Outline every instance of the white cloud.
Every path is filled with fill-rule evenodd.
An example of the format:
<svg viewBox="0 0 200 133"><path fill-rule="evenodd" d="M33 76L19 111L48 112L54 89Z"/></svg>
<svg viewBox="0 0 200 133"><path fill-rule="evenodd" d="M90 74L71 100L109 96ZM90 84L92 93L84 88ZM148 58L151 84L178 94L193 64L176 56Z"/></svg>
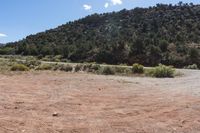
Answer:
<svg viewBox="0 0 200 133"><path fill-rule="evenodd" d="M109 7L109 3L107 3L109 2L105 3L104 7L107 8Z"/></svg>
<svg viewBox="0 0 200 133"><path fill-rule="evenodd" d="M7 37L7 35L2 33L0 33L0 37Z"/></svg>
<svg viewBox="0 0 200 133"><path fill-rule="evenodd" d="M112 4L115 5L120 5L124 2L121 0L111 0Z"/></svg>
<svg viewBox="0 0 200 133"><path fill-rule="evenodd" d="M92 8L92 6L90 5L84 4L83 7L85 10L91 10Z"/></svg>

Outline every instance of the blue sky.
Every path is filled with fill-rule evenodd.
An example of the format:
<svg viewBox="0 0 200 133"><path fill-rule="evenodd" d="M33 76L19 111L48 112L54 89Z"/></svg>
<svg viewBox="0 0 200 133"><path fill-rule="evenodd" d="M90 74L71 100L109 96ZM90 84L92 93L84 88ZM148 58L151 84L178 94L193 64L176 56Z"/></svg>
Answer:
<svg viewBox="0 0 200 133"><path fill-rule="evenodd" d="M19 40L26 37L28 35L43 31L52 28L54 28L69 21L72 21L81 18L90 14L97 13L116 11L126 8L127 9L131 9L137 7L145 7L152 6L158 3L167 3L177 4L180 0L122 0L0 0L0 19L1 17L0 26L0 43L4 43ZM184 3L188 3L192 2L196 4L200 4L200 0L182 0Z"/></svg>

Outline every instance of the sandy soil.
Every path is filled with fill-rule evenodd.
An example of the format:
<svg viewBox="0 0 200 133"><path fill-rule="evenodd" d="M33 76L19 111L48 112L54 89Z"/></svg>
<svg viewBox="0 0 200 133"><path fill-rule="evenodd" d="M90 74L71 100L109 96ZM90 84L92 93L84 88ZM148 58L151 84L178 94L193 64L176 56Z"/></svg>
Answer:
<svg viewBox="0 0 200 133"><path fill-rule="evenodd" d="M39 73L32 72L20 74L6 75L0 75L0 133L200 133L200 71L184 70L185 76L172 79L162 79L135 77L105 76L86 74L76 74L56 72L43 72Z"/></svg>

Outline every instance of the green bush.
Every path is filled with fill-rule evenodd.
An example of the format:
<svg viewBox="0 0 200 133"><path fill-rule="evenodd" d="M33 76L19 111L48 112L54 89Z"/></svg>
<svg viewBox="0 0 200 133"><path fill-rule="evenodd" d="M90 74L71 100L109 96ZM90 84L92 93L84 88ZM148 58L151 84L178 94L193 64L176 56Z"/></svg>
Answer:
<svg viewBox="0 0 200 133"><path fill-rule="evenodd" d="M124 63L120 64L118 65L120 66L127 66L127 64L122 64Z"/></svg>
<svg viewBox="0 0 200 133"><path fill-rule="evenodd" d="M108 66L107 67L103 67L101 73L101 74L108 75L114 75L115 73L115 69L112 68Z"/></svg>
<svg viewBox="0 0 200 133"><path fill-rule="evenodd" d="M25 62L23 64L29 67L30 68L34 68L41 65L41 62L35 58L28 57L30 58L27 58Z"/></svg>
<svg viewBox="0 0 200 133"><path fill-rule="evenodd" d="M15 64L11 67L11 71L29 71L29 68L26 66L22 64Z"/></svg>
<svg viewBox="0 0 200 133"><path fill-rule="evenodd" d="M128 75L132 74L132 68L126 68L124 72L127 76Z"/></svg>
<svg viewBox="0 0 200 133"><path fill-rule="evenodd" d="M115 67L115 72L118 73L122 74L125 73L126 67L125 67L117 66L119 67Z"/></svg>
<svg viewBox="0 0 200 133"><path fill-rule="evenodd" d="M170 66L166 66L161 64L160 65L152 69L147 70L147 73L146 74L153 77L162 78L169 77L170 78L174 77L175 73L175 69L172 69L174 68Z"/></svg>
<svg viewBox="0 0 200 133"><path fill-rule="evenodd" d="M83 65L79 64L75 66L75 72L81 71L83 67Z"/></svg>
<svg viewBox="0 0 200 133"><path fill-rule="evenodd" d="M41 60L44 61L52 61L53 63L54 59L54 56L52 55L48 55L44 56Z"/></svg>
<svg viewBox="0 0 200 133"><path fill-rule="evenodd" d="M49 64L42 64L35 69L37 70L51 70L53 67L53 65Z"/></svg>
<svg viewBox="0 0 200 133"><path fill-rule="evenodd" d="M11 62L17 62L17 58L13 56L9 56L9 57L6 56L5 58L9 60ZM21 64L20 62L19 64Z"/></svg>
<svg viewBox="0 0 200 133"><path fill-rule="evenodd" d="M51 69L52 70L54 71L61 70L61 69L63 65L61 64L55 63L57 64L52 64Z"/></svg>
<svg viewBox="0 0 200 133"><path fill-rule="evenodd" d="M198 67L197 64L192 64L194 65L189 65L183 68L188 69L194 69L195 70L196 69L197 71Z"/></svg>
<svg viewBox="0 0 200 133"><path fill-rule="evenodd" d="M99 71L101 67L99 66L101 65L93 64L85 64L83 67L83 71L89 72L93 72L93 73L98 71L98 69Z"/></svg>
<svg viewBox="0 0 200 133"><path fill-rule="evenodd" d="M100 65L96 64L92 64L92 65L91 69L95 71L97 71L102 67Z"/></svg>
<svg viewBox="0 0 200 133"><path fill-rule="evenodd" d="M44 58L43 56L41 60L44 61L50 61L48 57L46 55Z"/></svg>
<svg viewBox="0 0 200 133"><path fill-rule="evenodd" d="M86 71L89 72L92 66L92 64L90 64L86 63L87 64L84 64L82 69L84 70L82 71Z"/></svg>
<svg viewBox="0 0 200 133"><path fill-rule="evenodd" d="M62 65L60 69L61 71L70 72L74 69L73 68L71 65Z"/></svg>
<svg viewBox="0 0 200 133"><path fill-rule="evenodd" d="M64 57L61 55L57 55L53 57L52 60L53 61L57 62L61 62L61 59Z"/></svg>
<svg viewBox="0 0 200 133"><path fill-rule="evenodd" d="M134 64L133 64L132 68L132 72L135 73L140 74L144 73L144 66L137 63L136 63Z"/></svg>

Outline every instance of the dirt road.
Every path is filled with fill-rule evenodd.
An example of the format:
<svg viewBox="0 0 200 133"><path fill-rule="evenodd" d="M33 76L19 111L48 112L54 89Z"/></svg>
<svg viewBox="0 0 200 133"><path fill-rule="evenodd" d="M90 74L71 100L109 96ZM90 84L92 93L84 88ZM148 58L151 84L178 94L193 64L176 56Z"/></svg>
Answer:
<svg viewBox="0 0 200 133"><path fill-rule="evenodd" d="M161 79L142 77L99 76L101 75L84 74L82 73L77 74L58 72L31 72L19 74L5 75L0 75L0 133L200 133L200 71L184 70L185 76L172 79Z"/></svg>

